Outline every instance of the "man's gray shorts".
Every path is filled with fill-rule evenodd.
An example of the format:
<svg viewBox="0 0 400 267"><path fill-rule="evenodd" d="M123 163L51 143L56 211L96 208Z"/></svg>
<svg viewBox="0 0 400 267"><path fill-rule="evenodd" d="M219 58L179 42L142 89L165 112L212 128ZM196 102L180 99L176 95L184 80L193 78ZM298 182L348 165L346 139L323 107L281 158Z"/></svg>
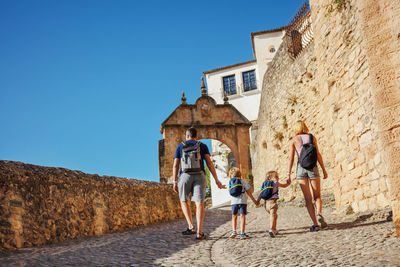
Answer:
<svg viewBox="0 0 400 267"><path fill-rule="evenodd" d="M296 179L305 179L303 178L315 179L320 177L318 169L318 168L317 164L312 170L308 170L300 166L302 165L298 164L297 163Z"/></svg>
<svg viewBox="0 0 400 267"><path fill-rule="evenodd" d="M178 181L178 187L179 197L181 201L187 201L187 198L190 193L192 193L192 196L191 201L196 202L204 202L205 195L206 191L206 179L205 175L202 171L201 173L190 174L186 173L182 173Z"/></svg>

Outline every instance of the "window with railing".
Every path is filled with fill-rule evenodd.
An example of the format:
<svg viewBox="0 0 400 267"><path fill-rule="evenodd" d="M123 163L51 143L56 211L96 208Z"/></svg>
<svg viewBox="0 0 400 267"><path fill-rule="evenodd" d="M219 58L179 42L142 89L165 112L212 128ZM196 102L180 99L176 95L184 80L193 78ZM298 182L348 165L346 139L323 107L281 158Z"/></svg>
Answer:
<svg viewBox="0 0 400 267"><path fill-rule="evenodd" d="M243 79L243 86L244 92L250 91L256 89L257 89L255 73L255 71L253 70L245 72L242 73Z"/></svg>
<svg viewBox="0 0 400 267"><path fill-rule="evenodd" d="M231 75L229 76L223 77L223 83L224 91L226 94L227 95L233 95L237 93L236 86L235 75Z"/></svg>

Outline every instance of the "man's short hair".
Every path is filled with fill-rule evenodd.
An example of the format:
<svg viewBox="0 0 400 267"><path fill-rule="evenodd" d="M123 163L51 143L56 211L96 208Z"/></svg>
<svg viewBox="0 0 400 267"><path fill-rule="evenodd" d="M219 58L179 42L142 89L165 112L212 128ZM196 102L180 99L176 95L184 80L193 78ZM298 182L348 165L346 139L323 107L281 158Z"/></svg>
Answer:
<svg viewBox="0 0 400 267"><path fill-rule="evenodd" d="M186 135L192 138L196 138L197 136L197 132L195 128L192 127L190 128L186 131Z"/></svg>

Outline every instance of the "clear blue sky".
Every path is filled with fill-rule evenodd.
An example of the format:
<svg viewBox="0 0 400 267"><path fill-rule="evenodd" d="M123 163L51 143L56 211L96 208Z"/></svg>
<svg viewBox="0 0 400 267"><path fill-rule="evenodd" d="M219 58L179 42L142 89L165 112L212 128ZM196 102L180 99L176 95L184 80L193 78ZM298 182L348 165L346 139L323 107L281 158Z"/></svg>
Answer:
<svg viewBox="0 0 400 267"><path fill-rule="evenodd" d="M280 27L287 24L302 2L291 0L269 1L186 1L82 0L59 0L55 1L29 0L0 0L0 159L17 161L46 166L60 167L98 174L158 181L158 140L162 138L159 126L179 104L182 90L186 92L189 103L193 104L200 95L200 80L203 71L253 59L250 33Z"/></svg>

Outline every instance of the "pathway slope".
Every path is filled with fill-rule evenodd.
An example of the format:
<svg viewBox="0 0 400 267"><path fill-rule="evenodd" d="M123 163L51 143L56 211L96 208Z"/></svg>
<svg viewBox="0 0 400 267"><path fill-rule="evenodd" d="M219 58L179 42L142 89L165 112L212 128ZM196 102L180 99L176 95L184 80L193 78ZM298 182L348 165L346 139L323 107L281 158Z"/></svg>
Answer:
<svg viewBox="0 0 400 267"><path fill-rule="evenodd" d="M0 266L192 266L275 266L400 266L400 239L394 237L394 224L387 219L389 212L385 211L369 214L335 215L331 203L325 205L325 217L330 226L325 230L314 233L309 232L310 221L302 200L280 204L278 226L280 233L276 238L270 238L267 232L269 219L263 208L249 207L247 230L250 239L228 239L231 229L230 205L224 205L214 209L207 210L205 225L205 231L210 237L205 241L195 241L193 236L182 236L180 232L187 228L183 219L136 229L130 231L105 235L40 247L22 249L0 254Z"/></svg>

